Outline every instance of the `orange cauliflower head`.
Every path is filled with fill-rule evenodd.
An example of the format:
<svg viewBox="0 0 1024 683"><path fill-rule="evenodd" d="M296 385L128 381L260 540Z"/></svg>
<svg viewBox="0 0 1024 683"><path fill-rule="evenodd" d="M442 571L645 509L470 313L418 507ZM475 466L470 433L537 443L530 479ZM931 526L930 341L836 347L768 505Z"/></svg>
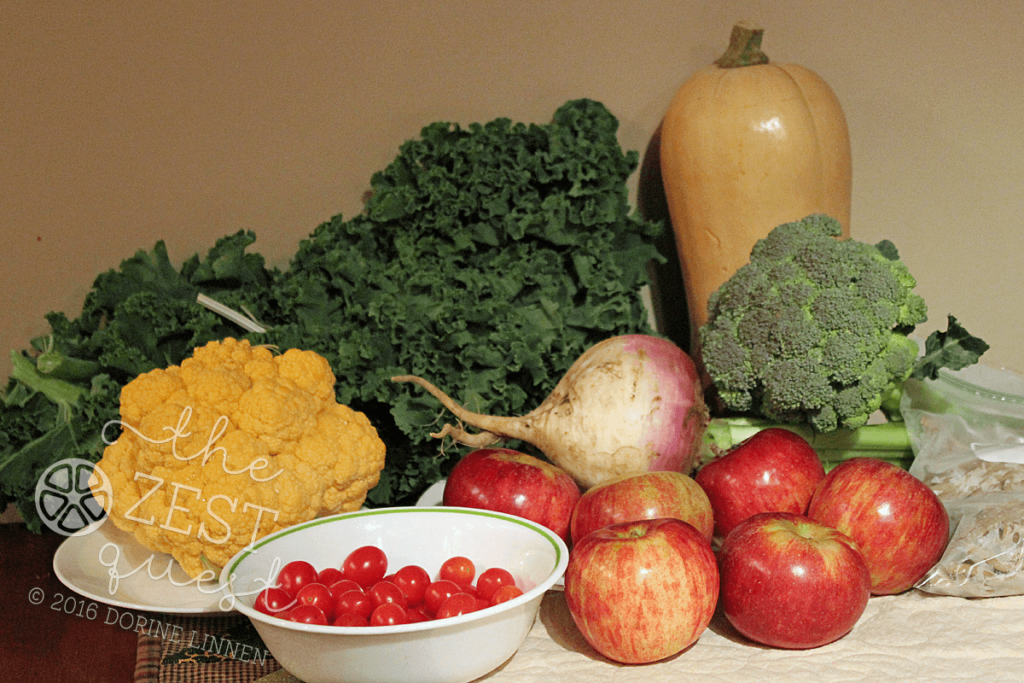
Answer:
<svg viewBox="0 0 1024 683"><path fill-rule="evenodd" d="M268 534L318 516L360 509L384 465L385 447L367 417L335 401L335 377L327 361L315 352L293 349L276 356L267 348L228 338L196 349L182 364L141 374L122 389L120 404L122 435L106 448L98 467L109 477L114 492L107 513L117 527L133 534L146 549L171 554L193 579L212 566L220 567L249 543Z"/></svg>

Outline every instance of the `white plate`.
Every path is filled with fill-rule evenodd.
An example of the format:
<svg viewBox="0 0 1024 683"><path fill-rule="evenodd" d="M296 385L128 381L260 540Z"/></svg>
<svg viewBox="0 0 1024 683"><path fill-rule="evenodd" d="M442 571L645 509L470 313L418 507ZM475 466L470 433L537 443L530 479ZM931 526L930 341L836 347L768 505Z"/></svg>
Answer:
<svg viewBox="0 0 1024 683"><path fill-rule="evenodd" d="M431 507L443 505L443 495L446 479L442 479L429 487L421 496L417 501L416 506L421 507Z"/></svg>
<svg viewBox="0 0 1024 683"><path fill-rule="evenodd" d="M171 555L155 553L143 547L134 537L107 520L97 529L88 534L70 536L58 547L53 560L54 571L61 582L76 593L104 604L136 610L186 614L210 614L222 612L219 602L224 593L216 584L206 583L198 585L188 577ZM441 506L445 481L441 479L422 494L417 503L419 507ZM111 576L116 568L116 578Z"/></svg>
<svg viewBox="0 0 1024 683"><path fill-rule="evenodd" d="M58 579L70 589L83 596L104 604L135 610L185 614L224 613L218 602L225 593L220 585L208 582L198 583L191 580L173 557L163 553L155 553L145 548L131 535L119 529L108 519L97 529L85 535L72 535L62 542L54 555L53 566Z"/></svg>

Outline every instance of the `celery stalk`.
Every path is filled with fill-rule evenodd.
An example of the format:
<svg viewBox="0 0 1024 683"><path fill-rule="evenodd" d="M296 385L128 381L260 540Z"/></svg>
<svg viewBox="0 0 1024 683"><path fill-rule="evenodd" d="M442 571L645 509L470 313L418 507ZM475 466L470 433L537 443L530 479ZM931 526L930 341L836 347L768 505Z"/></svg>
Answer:
<svg viewBox="0 0 1024 683"><path fill-rule="evenodd" d="M763 419L736 417L732 418L714 418L709 424L704 436L704 447L701 462L705 462L727 451L747 438L764 429L771 427L781 427L802 435L818 453L828 470L842 461L856 457L872 457L889 461L906 468L913 459L912 445L905 424L897 421L866 425L855 430L839 429L825 433L815 433L809 426L801 424L779 424Z"/></svg>

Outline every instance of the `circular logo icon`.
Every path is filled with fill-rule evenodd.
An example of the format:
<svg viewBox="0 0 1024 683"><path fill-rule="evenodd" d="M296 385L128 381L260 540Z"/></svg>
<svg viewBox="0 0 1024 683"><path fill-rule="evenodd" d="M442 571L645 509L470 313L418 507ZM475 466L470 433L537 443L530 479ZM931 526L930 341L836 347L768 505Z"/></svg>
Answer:
<svg viewBox="0 0 1024 683"><path fill-rule="evenodd" d="M49 466L38 479L35 494L36 509L45 526L54 532L67 536L75 534L83 535L94 531L105 520L105 509L112 502L112 487L108 478L98 466L87 460L68 457ZM95 483L95 491L90 485L91 481Z"/></svg>

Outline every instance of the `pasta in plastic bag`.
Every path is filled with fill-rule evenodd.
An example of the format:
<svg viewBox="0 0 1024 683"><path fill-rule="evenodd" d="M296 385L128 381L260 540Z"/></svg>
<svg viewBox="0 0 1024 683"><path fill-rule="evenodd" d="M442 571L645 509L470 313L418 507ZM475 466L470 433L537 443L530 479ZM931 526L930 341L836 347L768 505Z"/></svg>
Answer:
<svg viewBox="0 0 1024 683"><path fill-rule="evenodd" d="M992 597L1024 594L1024 496L1013 491L994 494L980 494L957 501L951 505L951 519L954 524L951 540L942 558L917 585L919 589L932 593L965 597Z"/></svg>
<svg viewBox="0 0 1024 683"><path fill-rule="evenodd" d="M1024 594L1024 379L1011 371L978 365L956 372L941 371L938 379L929 382L907 381L901 408L916 456L909 470L937 493L951 516L951 538L944 555L916 587L926 592L967 597L990 597Z"/></svg>

